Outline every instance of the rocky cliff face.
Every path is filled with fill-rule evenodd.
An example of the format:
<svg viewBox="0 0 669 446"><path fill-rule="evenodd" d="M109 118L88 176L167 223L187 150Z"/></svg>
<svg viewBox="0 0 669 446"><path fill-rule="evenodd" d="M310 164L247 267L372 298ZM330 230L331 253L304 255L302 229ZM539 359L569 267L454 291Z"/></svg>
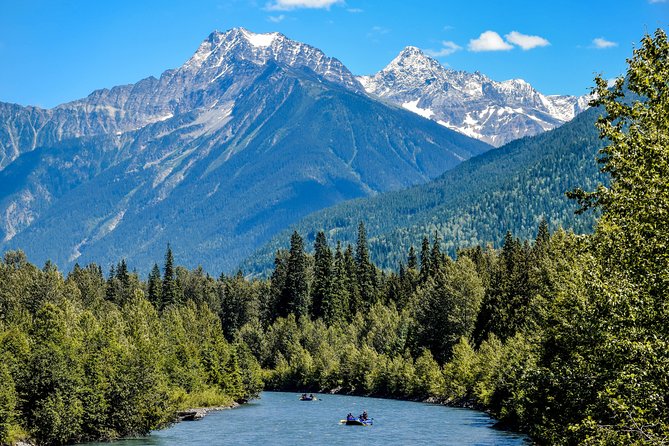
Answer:
<svg viewBox="0 0 669 446"><path fill-rule="evenodd" d="M520 79L497 82L478 72L472 73L447 69L434 59L427 56L418 48L408 46L385 68L373 76L361 76L359 80L367 92L396 104L446 127L498 147L512 140L537 134L556 127L572 119L587 107L588 97L558 96L547 96L538 92L528 83Z"/></svg>
<svg viewBox="0 0 669 446"><path fill-rule="evenodd" d="M159 79L149 77L135 84L98 90L83 99L64 104L48 110L32 107L24 107L14 104L0 103L0 171L21 154L42 146L49 146L67 139L100 135L113 135L131 131L194 109L228 101L235 98L254 79L256 68L264 65L270 60L285 66L313 71L327 80L354 91L362 90L360 84L344 65L336 59L328 57L321 51L308 45L288 39L280 33L256 34L242 28L237 28L224 32L212 32L193 55L182 67L164 72Z"/></svg>

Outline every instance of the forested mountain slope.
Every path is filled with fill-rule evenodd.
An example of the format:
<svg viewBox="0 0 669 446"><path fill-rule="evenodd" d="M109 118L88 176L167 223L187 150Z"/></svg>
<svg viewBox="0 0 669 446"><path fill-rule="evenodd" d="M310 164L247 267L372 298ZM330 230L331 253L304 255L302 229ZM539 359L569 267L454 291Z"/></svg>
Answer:
<svg viewBox="0 0 669 446"><path fill-rule="evenodd" d="M305 236L308 243L312 241L319 230L325 230L329 239L354 241L358 221L365 221L370 238L370 250L375 261L384 268L393 267L406 258L406 253L411 245L418 247L424 234L437 234L442 240L442 248L453 254L457 249L471 245L491 243L499 247L507 229L522 238L532 238L541 219L545 217L552 228L560 226L579 232L591 232L595 217L591 215L573 215L578 206L564 196L565 192L576 187L593 188L598 181L603 181L596 162L596 153L601 145L594 123L600 111L592 108L561 127L543 134L514 141L500 148L464 162L432 182L402 191L383 194L375 197L347 202L311 215L276 237L241 266L247 272L264 272L271 266L275 250L283 247L290 231L296 230Z"/></svg>

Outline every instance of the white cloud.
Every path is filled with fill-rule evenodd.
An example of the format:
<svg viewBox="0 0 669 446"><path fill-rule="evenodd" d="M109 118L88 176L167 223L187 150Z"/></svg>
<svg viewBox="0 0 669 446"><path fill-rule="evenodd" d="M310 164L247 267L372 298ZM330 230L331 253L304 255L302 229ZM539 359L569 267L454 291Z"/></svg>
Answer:
<svg viewBox="0 0 669 446"><path fill-rule="evenodd" d="M275 16L268 16L268 20L273 23L279 23L285 20L286 16L282 14Z"/></svg>
<svg viewBox="0 0 669 446"><path fill-rule="evenodd" d="M433 57L442 57L447 56L456 52L463 48L451 41L442 41L442 48L438 50L424 49L425 53Z"/></svg>
<svg viewBox="0 0 669 446"><path fill-rule="evenodd" d="M505 35L506 41L510 43L514 44L520 47L524 50L529 50L537 47L541 47L550 45L550 42L546 39L539 36L526 35L515 31L513 31Z"/></svg>
<svg viewBox="0 0 669 446"><path fill-rule="evenodd" d="M373 26L367 36L371 36L388 34L390 31L389 29L381 26L376 25L378 26Z"/></svg>
<svg viewBox="0 0 669 446"><path fill-rule="evenodd" d="M344 4L344 0L274 0L266 6L268 10L290 10L303 8L312 9L329 9L331 6L339 4Z"/></svg>
<svg viewBox="0 0 669 446"><path fill-rule="evenodd" d="M482 33L477 39L473 39L469 41L468 49L475 52L490 51L505 51L513 49L513 46L506 42L502 38L498 33L489 30Z"/></svg>
<svg viewBox="0 0 669 446"><path fill-rule="evenodd" d="M593 39L591 47L597 49L604 49L618 46L618 43L611 41L605 39L601 37L600 37Z"/></svg>
<svg viewBox="0 0 669 446"><path fill-rule="evenodd" d="M367 34L367 38L369 38L372 42L377 43L379 43L382 36L386 35L386 34L390 33L390 29L380 26L376 25L378 26L373 26Z"/></svg>
<svg viewBox="0 0 669 446"><path fill-rule="evenodd" d="M347 12L352 13L360 13L364 12L364 10L359 8L349 8L348 7Z"/></svg>
<svg viewBox="0 0 669 446"><path fill-rule="evenodd" d="M668 0L647 0L650 1L648 2L652 4L659 3L664 3Z"/></svg>

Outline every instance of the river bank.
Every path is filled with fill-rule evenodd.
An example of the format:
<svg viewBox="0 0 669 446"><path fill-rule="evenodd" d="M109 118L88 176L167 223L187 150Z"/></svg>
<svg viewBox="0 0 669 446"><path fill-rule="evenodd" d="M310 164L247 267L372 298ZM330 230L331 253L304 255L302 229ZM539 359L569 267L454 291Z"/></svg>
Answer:
<svg viewBox="0 0 669 446"><path fill-rule="evenodd" d="M214 406L189 408L176 411L172 420L158 427L154 432L169 429L178 423L193 421L200 421L210 414L223 411L237 408L246 403L248 401L240 402L233 401L227 404ZM11 444L14 446L40 446L33 438L23 438ZM101 438L96 440L107 444L120 442L139 435L130 435L130 436L115 439ZM82 442L73 444L88 444L88 442Z"/></svg>
<svg viewBox="0 0 669 446"><path fill-rule="evenodd" d="M487 446L518 446L530 444L526 436L492 429L494 422L486 413L425 403L368 397L349 396L334 394L316 394L320 401L307 403L299 400L300 393L286 392L263 392L259 399L250 401L235 410L224 410L212 412L202 420L195 423L177 423L167 429L152 432L148 437L129 439L114 442L114 446L184 446L208 444L215 445L269 444L276 445L336 445L365 444L374 446L391 444ZM374 422L373 427L347 426L339 423L350 412L356 414L367 411ZM105 443L91 443L83 446L105 446Z"/></svg>

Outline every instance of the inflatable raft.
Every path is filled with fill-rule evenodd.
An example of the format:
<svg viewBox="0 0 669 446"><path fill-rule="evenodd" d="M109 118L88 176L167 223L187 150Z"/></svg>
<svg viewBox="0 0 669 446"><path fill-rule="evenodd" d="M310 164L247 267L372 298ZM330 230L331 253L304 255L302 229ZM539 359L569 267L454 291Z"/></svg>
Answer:
<svg viewBox="0 0 669 446"><path fill-rule="evenodd" d="M345 419L340 421L341 425L342 424L354 426L372 426L373 424L373 419L371 419L363 420L359 418L349 420Z"/></svg>

